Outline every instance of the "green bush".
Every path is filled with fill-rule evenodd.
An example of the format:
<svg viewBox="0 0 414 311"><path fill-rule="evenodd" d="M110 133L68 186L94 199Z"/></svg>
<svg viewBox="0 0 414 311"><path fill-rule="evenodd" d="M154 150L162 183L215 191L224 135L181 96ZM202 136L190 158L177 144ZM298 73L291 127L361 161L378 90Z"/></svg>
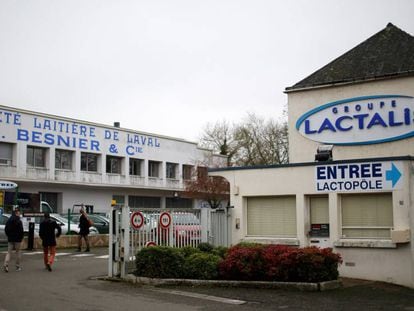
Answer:
<svg viewBox="0 0 414 311"><path fill-rule="evenodd" d="M200 251L208 253L211 253L214 248L214 246L208 243L204 242L202 243L200 243L197 247Z"/></svg>
<svg viewBox="0 0 414 311"><path fill-rule="evenodd" d="M226 256L228 249L227 247L221 246L216 246L218 247L214 247L212 251L211 252L211 253L220 257L220 258L224 258Z"/></svg>
<svg viewBox="0 0 414 311"><path fill-rule="evenodd" d="M185 270L187 278L196 279L217 279L218 275L218 265L221 260L219 256L203 252L198 252L200 253L195 253L185 259Z"/></svg>
<svg viewBox="0 0 414 311"><path fill-rule="evenodd" d="M157 246L143 248L136 255L136 275L154 278L179 278L183 277L185 273L184 268L184 257L180 250L176 248Z"/></svg>
<svg viewBox="0 0 414 311"><path fill-rule="evenodd" d="M179 247L179 251L183 256L185 258L186 258L194 254L195 253L200 253L201 251L197 248L189 246L184 247L180 248Z"/></svg>

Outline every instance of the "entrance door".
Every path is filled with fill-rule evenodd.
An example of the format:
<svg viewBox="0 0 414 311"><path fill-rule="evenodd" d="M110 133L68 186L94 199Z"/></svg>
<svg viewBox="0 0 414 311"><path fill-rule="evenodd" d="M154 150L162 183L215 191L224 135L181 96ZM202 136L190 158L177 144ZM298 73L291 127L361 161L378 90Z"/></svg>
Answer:
<svg viewBox="0 0 414 311"><path fill-rule="evenodd" d="M310 210L310 242L312 246L325 247L330 247L329 235L329 201L328 196L316 196L309 198Z"/></svg>

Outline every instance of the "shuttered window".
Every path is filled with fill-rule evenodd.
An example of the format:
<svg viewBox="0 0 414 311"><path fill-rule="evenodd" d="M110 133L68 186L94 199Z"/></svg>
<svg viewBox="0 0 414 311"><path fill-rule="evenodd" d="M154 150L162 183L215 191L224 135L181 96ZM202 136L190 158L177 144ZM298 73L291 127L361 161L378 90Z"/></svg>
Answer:
<svg viewBox="0 0 414 311"><path fill-rule="evenodd" d="M0 165L12 165L13 149L13 144L7 143L0 143Z"/></svg>
<svg viewBox="0 0 414 311"><path fill-rule="evenodd" d="M350 195L341 195L342 221L342 237L347 238L372 238L376 239L385 238L390 238L391 230L393 226L393 218L392 195L391 193L380 193L376 194Z"/></svg>
<svg viewBox="0 0 414 311"><path fill-rule="evenodd" d="M247 199L247 235L252 236L292 237L296 237L296 202L294 196L284 196L282 197L252 197Z"/></svg>
<svg viewBox="0 0 414 311"><path fill-rule="evenodd" d="M329 224L329 206L328 197L311 197L310 200L310 212L311 224Z"/></svg>

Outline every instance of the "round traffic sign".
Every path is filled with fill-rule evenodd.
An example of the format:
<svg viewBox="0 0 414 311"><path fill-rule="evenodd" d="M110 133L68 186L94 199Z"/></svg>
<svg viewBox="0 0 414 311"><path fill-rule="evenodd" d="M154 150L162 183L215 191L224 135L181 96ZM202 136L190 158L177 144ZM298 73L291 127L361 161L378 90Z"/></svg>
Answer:
<svg viewBox="0 0 414 311"><path fill-rule="evenodd" d="M169 228L169 225L170 227L172 221L171 214L167 212L162 212L159 218L159 223L162 228L165 229Z"/></svg>
<svg viewBox="0 0 414 311"><path fill-rule="evenodd" d="M138 230L139 229L143 226L145 221L144 222L144 217L142 213L138 211L133 213L132 212L131 219L131 225L134 229Z"/></svg>
<svg viewBox="0 0 414 311"><path fill-rule="evenodd" d="M157 244L156 243L152 241L149 241L145 243L145 247L157 246Z"/></svg>

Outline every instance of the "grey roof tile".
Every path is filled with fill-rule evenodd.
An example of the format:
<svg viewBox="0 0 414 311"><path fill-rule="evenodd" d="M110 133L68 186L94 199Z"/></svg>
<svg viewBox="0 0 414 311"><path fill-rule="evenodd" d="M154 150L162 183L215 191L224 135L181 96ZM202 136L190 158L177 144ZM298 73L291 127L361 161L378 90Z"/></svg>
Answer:
<svg viewBox="0 0 414 311"><path fill-rule="evenodd" d="M305 88L327 85L338 83L354 82L358 82L370 79L384 78L402 75L414 75L414 37L390 23L387 27L328 64L294 85L286 88L287 92Z"/></svg>

